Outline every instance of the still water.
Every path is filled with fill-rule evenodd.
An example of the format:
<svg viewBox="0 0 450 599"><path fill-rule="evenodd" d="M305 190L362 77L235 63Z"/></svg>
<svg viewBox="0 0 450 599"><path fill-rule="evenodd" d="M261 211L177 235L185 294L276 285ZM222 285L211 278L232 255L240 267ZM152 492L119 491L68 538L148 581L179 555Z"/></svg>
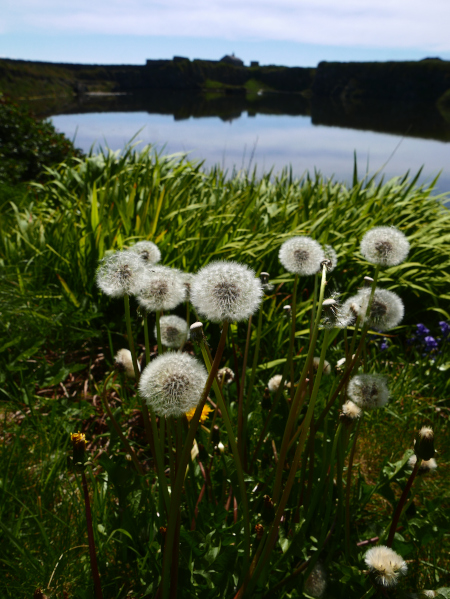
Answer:
<svg viewBox="0 0 450 599"><path fill-rule="evenodd" d="M166 153L186 152L191 159L204 161L204 169L217 164L230 171L257 167L257 173L279 172L290 164L295 175L301 177L305 172L317 170L330 179L349 183L352 177L354 152L357 156L359 175L381 173L386 179L404 174L409 170L412 176L423 166L420 182L428 183L441 171L436 188L437 192L450 192L450 141L447 122L443 128L438 121L425 128L423 119L408 117L417 125L415 129L406 122L396 127L392 122L399 123L399 119L387 119L386 123L378 121L372 125L370 120L358 118L354 119L317 116L309 114L270 114L249 110L240 110L203 116L190 110L180 115L175 109L167 114L159 107L157 113L139 106L121 111L117 103L108 110L107 103L98 110L99 97L91 113L88 105L83 105L81 110L71 106L68 114L54 114L51 119L57 129L75 140L75 144L86 152L100 145L116 150L122 149L135 135L141 147L149 143ZM395 132L379 132L384 128ZM414 137L415 130L423 137ZM320 124L321 120L333 125ZM398 133L403 128L406 134ZM296 112L309 112L303 109Z"/></svg>

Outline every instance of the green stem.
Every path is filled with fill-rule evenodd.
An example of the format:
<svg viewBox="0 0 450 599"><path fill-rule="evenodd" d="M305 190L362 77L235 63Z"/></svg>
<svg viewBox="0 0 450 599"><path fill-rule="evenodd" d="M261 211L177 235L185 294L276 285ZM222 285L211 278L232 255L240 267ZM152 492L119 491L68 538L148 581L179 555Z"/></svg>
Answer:
<svg viewBox="0 0 450 599"><path fill-rule="evenodd" d="M421 459L417 456L417 460L413 470L404 489L394 513L388 537L386 544L388 547L392 547L393 542L397 526L399 520L409 492L411 488L418 471L421 463Z"/></svg>
<svg viewBox="0 0 450 599"><path fill-rule="evenodd" d="M244 522L244 543L245 547L244 560L242 572L246 573L247 571L250 554L250 521L249 510L242 464L232 425L224 402L223 397L216 378L213 380L213 388L215 392L218 407L221 411L223 421L225 425L235 464L242 505ZM200 345L205 363L209 372L211 372L212 367L204 341L200 341Z"/></svg>
<svg viewBox="0 0 450 599"><path fill-rule="evenodd" d="M329 329L326 329L320 358L320 362L314 384L313 392L309 404L307 413L305 417L300 438L285 487L280 499L279 505L260 559L246 590L249 596L257 581L258 577L268 560L271 552L275 544L278 533L278 527L294 483L297 469L301 459L307 436L312 418L321 380L326 351L328 343ZM315 332L318 327L323 299L325 275L326 271L324 267L318 311L315 326Z"/></svg>
<svg viewBox="0 0 450 599"><path fill-rule="evenodd" d="M176 478L174 487L172 490L169 517L165 542L161 587L162 593L162 599L167 599L169 591L171 576L171 561L173 545L176 531L176 521L178 517L181 501L181 496L184 479L184 475L191 453L192 446L199 423L201 414L206 401L207 397L217 373L221 358L225 347L227 332L229 327L229 323L225 321L223 327L221 336L212 367L206 382L194 415L190 422L187 437L184 445L179 467Z"/></svg>
<svg viewBox="0 0 450 599"><path fill-rule="evenodd" d="M294 369L294 362L293 358L295 339L296 320L297 306L296 307L297 299L297 292L299 275L297 273L294 280L294 286L292 298L291 313L291 322L290 341L288 354L289 370L290 374L291 390L291 397L293 397L294 393L295 374Z"/></svg>
<svg viewBox="0 0 450 599"><path fill-rule="evenodd" d="M350 558L350 494L351 488L352 472L354 457L356 449L357 440L363 416L362 414L358 421L354 437L348 465L346 481L346 489L345 512L345 552L348 561Z"/></svg>
<svg viewBox="0 0 450 599"><path fill-rule="evenodd" d="M253 358L251 377L250 378L247 394L248 399L250 400L252 393L255 379L256 375L256 370L258 363L260 345L262 325L263 314L262 305L259 310L258 321L255 346Z"/></svg>
<svg viewBox="0 0 450 599"><path fill-rule="evenodd" d="M322 266L322 275L317 312L313 333L305 363L303 369L291 407L283 438L278 461L273 492L273 502L277 503L281 493L282 475L288 447L296 417L298 404L301 398L303 386L305 383L310 363L314 355L318 333L321 313L326 283L326 266Z"/></svg>
<svg viewBox="0 0 450 599"><path fill-rule="evenodd" d="M250 317L248 323L246 342L244 353L244 358L242 368L241 383L238 401L238 427L237 442L239 453L241 460L241 464L244 464L244 414L244 394L245 380L251 332L252 315ZM215 382L214 380L213 387Z"/></svg>
<svg viewBox="0 0 450 599"><path fill-rule="evenodd" d="M129 295L125 294L124 296L125 314L127 330L128 341L132 358L133 366L135 374L136 381L139 381L140 373L137 361L131 325L130 306Z"/></svg>
<svg viewBox="0 0 450 599"><path fill-rule="evenodd" d="M157 311L156 314L156 319L157 339L158 351L158 355L162 355L163 353L163 349L161 339L160 321L160 317L161 311Z"/></svg>
<svg viewBox="0 0 450 599"><path fill-rule="evenodd" d="M150 422L154 443L153 443L155 454L157 475L165 506L167 515L169 515L170 506L170 502L168 490L167 480L165 475L163 455L161 451L161 444L156 423L156 417L153 409L149 406L150 416Z"/></svg>
<svg viewBox="0 0 450 599"><path fill-rule="evenodd" d="M82 480L82 484L84 496L87 529L92 576L93 576L96 599L103 599L101 584L98 569L95 545L92 522L92 517L87 482L84 470L81 471Z"/></svg>
<svg viewBox="0 0 450 599"><path fill-rule="evenodd" d="M149 340L148 323L148 316L146 312L144 314L144 330L145 344L146 364L150 364L150 344Z"/></svg>

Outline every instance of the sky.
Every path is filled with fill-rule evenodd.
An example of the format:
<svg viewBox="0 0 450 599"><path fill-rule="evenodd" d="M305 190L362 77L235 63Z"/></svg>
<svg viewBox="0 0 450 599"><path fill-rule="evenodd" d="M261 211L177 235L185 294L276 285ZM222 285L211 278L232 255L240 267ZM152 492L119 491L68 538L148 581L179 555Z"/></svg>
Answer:
<svg viewBox="0 0 450 599"><path fill-rule="evenodd" d="M450 0L322 0L72 0L66 3L59 0L1 0L0 23L0 57L17 59L94 64L144 64L146 59L170 58L175 55L206 59L219 59L225 54L233 53L248 64L252 59L264 64L276 64L290 66L315 66L322 60L356 61L417 60L427 57L439 57L450 61Z"/></svg>

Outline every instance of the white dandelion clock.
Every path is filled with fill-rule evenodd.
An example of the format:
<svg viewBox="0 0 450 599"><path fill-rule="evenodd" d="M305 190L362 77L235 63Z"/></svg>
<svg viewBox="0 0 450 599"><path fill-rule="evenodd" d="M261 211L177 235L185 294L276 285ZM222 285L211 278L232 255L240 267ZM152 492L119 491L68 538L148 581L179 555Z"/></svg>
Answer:
<svg viewBox="0 0 450 599"><path fill-rule="evenodd" d="M382 587L387 588L395 586L398 582L399 577L405 575L407 571L407 565L401 556L391 549L385 546L377 546L368 550L364 556L364 560L376 584Z"/></svg>
<svg viewBox="0 0 450 599"><path fill-rule="evenodd" d="M268 388L271 393L276 393L278 390L281 383L282 377L282 375L274 375L268 382Z"/></svg>
<svg viewBox="0 0 450 599"><path fill-rule="evenodd" d="M137 253L144 262L148 264L155 264L159 262L161 258L161 253L157 245L150 241L141 241L130 247L129 251Z"/></svg>
<svg viewBox="0 0 450 599"><path fill-rule="evenodd" d="M353 402L363 410L370 410L380 408L387 404L390 395L385 376L377 374L372 375L368 374L362 374L352 378L348 386L348 395Z"/></svg>
<svg viewBox="0 0 450 599"><path fill-rule="evenodd" d="M326 259L324 252L320 244L311 238L306 236L296 236L283 243L279 251L279 259L281 263L287 271L292 273L306 276L315 274L320 270L321 262Z"/></svg>
<svg viewBox="0 0 450 599"><path fill-rule="evenodd" d="M336 268L338 260L337 258L337 254L333 247L330 245L325 245L324 248L324 253L325 259L329 262L327 263L327 267L328 273L332 271Z"/></svg>
<svg viewBox="0 0 450 599"><path fill-rule="evenodd" d="M368 262L384 266L394 266L403 262L409 253L410 245L405 235L394 227L383 226L370 229L362 238L360 249L363 256Z"/></svg>
<svg viewBox="0 0 450 599"><path fill-rule="evenodd" d="M417 472L418 475L422 475L427 473L432 472L437 469L437 462L433 457L428 460L421 460L421 462ZM414 453L408 460L408 467L412 470L415 466L417 462L417 457Z"/></svg>
<svg viewBox="0 0 450 599"><path fill-rule="evenodd" d="M184 301L186 296L186 289L180 271L170 268L162 266L154 266L150 268L146 268L137 297L140 306L148 312L154 312L162 310L171 310Z"/></svg>
<svg viewBox="0 0 450 599"><path fill-rule="evenodd" d="M349 400L342 405L341 411L340 418L349 425L361 417L362 411L360 407L356 405L353 401Z"/></svg>
<svg viewBox="0 0 450 599"><path fill-rule="evenodd" d="M129 251L118 251L100 261L96 276L96 281L99 288L106 294L112 297L118 298L127 295L131 295L135 294L140 285L145 272L145 265L141 260L137 254Z"/></svg>
<svg viewBox="0 0 450 599"><path fill-rule="evenodd" d="M404 314L404 305L401 299L396 293L384 289L376 288L374 294L369 315L366 317L367 310L370 299L371 289L367 288L362 288L357 295L350 299L350 311L354 311L360 315L361 323L366 323L380 331L385 331L394 328L399 325L403 318Z"/></svg>
<svg viewBox="0 0 450 599"><path fill-rule="evenodd" d="M191 302L199 313L212 322L235 321L247 320L259 307L263 293L262 285L260 279L255 277L254 271L244 265L234 262L219 261L212 263L201 269L193 279L190 292Z"/></svg>
<svg viewBox="0 0 450 599"><path fill-rule="evenodd" d="M180 348L186 341L188 337L189 329L186 321L182 318L175 315L169 315L160 317L160 327L161 341L164 346L172 348ZM155 325L154 334L157 338L157 329Z"/></svg>
<svg viewBox="0 0 450 599"><path fill-rule="evenodd" d="M326 360L324 360L323 365L322 374L327 375L331 374L332 369L330 363ZM317 372L318 369L320 364L320 358L318 357L314 357L313 360L312 365L315 372Z"/></svg>
<svg viewBox="0 0 450 599"><path fill-rule="evenodd" d="M126 375L131 378L135 378L135 373L132 359L132 355L130 350L124 348L119 350L116 354L114 359L116 368L121 371L123 371ZM140 371L140 366L138 361L138 368Z"/></svg>
<svg viewBox="0 0 450 599"><path fill-rule="evenodd" d="M197 406L201 398L203 390L207 380L207 372L203 365L188 353L172 352L161 355L147 365L140 378L139 387L140 394L157 415L167 417L172 416L176 418L182 416Z"/></svg>

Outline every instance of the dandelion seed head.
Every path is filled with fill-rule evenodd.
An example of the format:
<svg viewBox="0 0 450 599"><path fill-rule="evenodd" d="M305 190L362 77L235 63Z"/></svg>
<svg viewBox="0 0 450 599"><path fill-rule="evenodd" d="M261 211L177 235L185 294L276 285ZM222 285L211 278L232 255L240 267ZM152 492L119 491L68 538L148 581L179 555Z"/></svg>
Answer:
<svg viewBox="0 0 450 599"><path fill-rule="evenodd" d="M282 377L282 375L274 375L268 382L268 388L271 393L276 393L281 383Z"/></svg>
<svg viewBox="0 0 450 599"><path fill-rule="evenodd" d="M361 417L362 412L361 408L352 401L348 399L343 405L341 411L341 418L350 423Z"/></svg>
<svg viewBox="0 0 450 599"><path fill-rule="evenodd" d="M116 354L114 359L115 363L117 369L125 372L126 376L131 378L135 378L135 373L133 365L132 356L130 350L124 348L119 350ZM138 361L138 368L140 371L140 366Z"/></svg>
<svg viewBox="0 0 450 599"><path fill-rule="evenodd" d="M191 302L200 314L213 322L234 321L247 320L258 308L262 299L263 291L260 279L255 277L254 271L244 265L234 262L218 261L210 264L200 270L191 283Z"/></svg>
<svg viewBox="0 0 450 599"><path fill-rule="evenodd" d="M189 354L178 352L171 352L159 356L147 365L142 374L139 384L139 392L146 400L148 405L160 416L167 416L179 417L187 413L198 405L207 379L207 373L202 364Z"/></svg>
<svg viewBox="0 0 450 599"><path fill-rule="evenodd" d="M320 269L321 263L325 258L324 252L320 244L311 238L306 236L298 236L290 239L283 243L279 251L279 259L284 268L289 272L306 276L317 273Z"/></svg>
<svg viewBox="0 0 450 599"><path fill-rule="evenodd" d="M99 288L106 294L115 298L123 297L125 295L134 295L138 289L145 272L145 265L141 260L137 254L129 251L117 251L101 260L96 275L96 281Z"/></svg>
<svg viewBox="0 0 450 599"><path fill-rule="evenodd" d="M161 253L157 245L150 241L141 241L130 247L129 251L137 253L144 262L148 264L155 264L159 262L161 258Z"/></svg>
<svg viewBox="0 0 450 599"><path fill-rule="evenodd" d="M137 294L138 304L148 312L154 312L162 310L171 310L184 301L186 296L186 291L180 271L170 268L162 266L153 266L146 269Z"/></svg>
<svg viewBox="0 0 450 599"><path fill-rule="evenodd" d="M362 255L367 261L384 266L394 266L399 264L405 260L409 252L410 245L405 235L400 231L394 227L383 226L381 227L375 227L371 229L363 236L360 247Z"/></svg>
<svg viewBox="0 0 450 599"><path fill-rule="evenodd" d="M331 374L331 367L330 363L326 360L324 360L322 374L327 375ZM320 358L318 357L314 357L313 359L313 363L312 363L314 371L317 371L320 363Z"/></svg>
<svg viewBox="0 0 450 599"><path fill-rule="evenodd" d="M382 407L388 402L390 394L387 385L386 378L378 374L363 374L354 376L350 381L348 388L348 395L352 401L364 410L370 410Z"/></svg>
<svg viewBox="0 0 450 599"><path fill-rule="evenodd" d="M316 598L320 599L323 595L325 591L327 585L326 572L323 566L318 562L314 567L305 583L304 588L305 592L309 595Z"/></svg>
<svg viewBox="0 0 450 599"><path fill-rule="evenodd" d="M335 252L334 248L330 245L325 245L324 248L324 255L326 260L328 260L327 270L329 272L333 271L336 267L338 262L336 250Z"/></svg>
<svg viewBox="0 0 450 599"><path fill-rule="evenodd" d="M437 462L433 457L428 460L422 460L417 473L418 475L422 475L433 471L437 469ZM417 457L414 453L408 460L408 468L413 469L417 462Z"/></svg>
<svg viewBox="0 0 450 599"><path fill-rule="evenodd" d="M218 379L221 384L223 379L224 384L230 384L234 381L235 377L235 373L234 372L231 368L227 367L224 367L218 370L217 377Z"/></svg>
<svg viewBox="0 0 450 599"><path fill-rule="evenodd" d="M388 588L396 585L400 576L404 576L407 571L407 565L401 556L386 546L377 546L369 549L364 556L364 560L371 573L376 584L382 587Z"/></svg>
<svg viewBox="0 0 450 599"><path fill-rule="evenodd" d="M338 328L342 329L354 323L356 319L356 313L348 299L343 305L337 298L339 294L335 294L335 297L323 302L324 314L323 325L325 329Z"/></svg>
<svg viewBox="0 0 450 599"><path fill-rule="evenodd" d="M186 321L182 318L175 315L168 315L160 317L160 327L161 341L164 346L178 349L185 343L188 337L189 329ZM157 337L157 329L155 324L154 333L156 339Z"/></svg>
<svg viewBox="0 0 450 599"><path fill-rule="evenodd" d="M384 289L376 288L374 294L369 315L366 319L367 308L369 303L371 293L371 289L364 288L359 291L357 295L347 300L350 303L345 307L350 313L354 312L359 315L362 324L366 323L380 331L384 331L394 328L399 325L403 318L404 314L404 306L402 300L396 293Z"/></svg>

